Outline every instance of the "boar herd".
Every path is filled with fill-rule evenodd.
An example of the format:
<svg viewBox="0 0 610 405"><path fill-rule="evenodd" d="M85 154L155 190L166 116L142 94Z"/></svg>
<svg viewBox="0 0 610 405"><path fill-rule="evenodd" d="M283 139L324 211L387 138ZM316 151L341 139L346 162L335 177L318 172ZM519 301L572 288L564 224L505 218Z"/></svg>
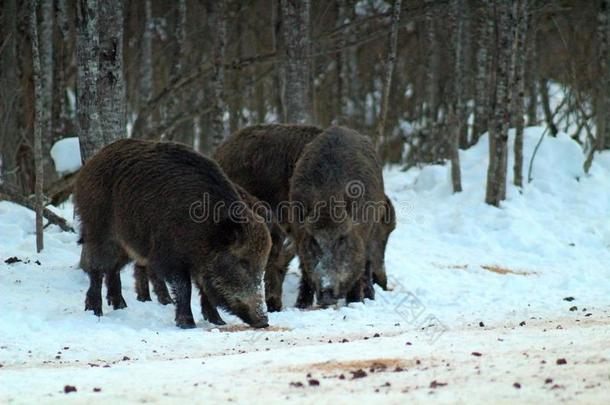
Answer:
<svg viewBox="0 0 610 405"><path fill-rule="evenodd" d="M210 159L181 144L127 139L117 141L105 147L87 161L79 173L75 187L75 209L81 223L81 267L89 275L90 285L86 294L85 309L102 316L102 282L106 283L107 301L115 310L126 307L121 288L120 270L129 262L135 262L136 294L139 301L150 301L149 281L160 304L175 303L175 324L182 328L194 328L195 324L190 304L193 284L199 290L201 310L205 320L218 325L225 324L216 308L221 307L255 328L268 326L267 311L280 311L282 307L282 287L290 260L298 255L301 271L297 308L308 308L315 302L324 308L344 298L348 304L374 298L374 282L386 290L387 282L384 264L385 247L395 224L395 210L384 191L381 163L369 138L347 128L334 126L324 130L314 126L265 124L245 128L229 136Z"/></svg>

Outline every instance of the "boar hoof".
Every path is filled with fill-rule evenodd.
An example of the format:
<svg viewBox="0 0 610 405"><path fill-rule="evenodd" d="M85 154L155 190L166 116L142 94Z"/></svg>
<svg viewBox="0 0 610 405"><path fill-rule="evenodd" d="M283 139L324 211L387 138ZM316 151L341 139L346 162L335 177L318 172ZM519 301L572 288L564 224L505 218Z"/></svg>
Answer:
<svg viewBox="0 0 610 405"><path fill-rule="evenodd" d="M180 317L176 319L176 326L177 326L182 329L192 329L196 327L196 325L193 318L191 317Z"/></svg>
<svg viewBox="0 0 610 405"><path fill-rule="evenodd" d="M137 300L143 302L152 301L151 297L149 292L143 293L138 292L137 295Z"/></svg>
<svg viewBox="0 0 610 405"><path fill-rule="evenodd" d="M269 312L277 312L281 311L282 307L282 303L277 300L273 299L268 299L266 302L267 308Z"/></svg>
<svg viewBox="0 0 610 405"><path fill-rule="evenodd" d="M112 305L114 310L123 309L127 307L127 305L123 297L119 297L119 299L115 299Z"/></svg>
<svg viewBox="0 0 610 405"><path fill-rule="evenodd" d="M91 304L89 300L87 300L86 303L85 307L85 311L93 311L94 315L98 316L99 317L103 316L103 312L101 306L102 305L95 305Z"/></svg>

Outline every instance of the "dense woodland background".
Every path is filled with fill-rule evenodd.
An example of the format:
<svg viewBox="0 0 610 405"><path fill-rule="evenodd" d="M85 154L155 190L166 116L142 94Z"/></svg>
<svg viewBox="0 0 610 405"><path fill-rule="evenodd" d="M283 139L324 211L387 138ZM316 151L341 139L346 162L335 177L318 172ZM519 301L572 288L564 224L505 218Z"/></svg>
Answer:
<svg viewBox="0 0 610 405"><path fill-rule="evenodd" d="M384 161L407 166L449 161L455 191L461 191L458 148L469 148L485 131L491 134L486 202L497 206L505 197L507 170L515 170L515 184L523 185L521 149L523 126L546 125L550 137L562 129L582 145L588 170L595 151L610 147L609 1L605 0L135 0L0 0L0 185L3 196L40 208L40 202L57 203L69 196L72 177L58 174L48 151L61 138L79 136L83 160L109 142L125 136L180 141L208 154L228 134L248 125L266 122L308 123L323 126L344 124L372 137ZM517 166L508 169L506 153L509 127L518 129L515 143ZM562 101L553 107L549 93L550 83L562 89ZM28 199L38 188L38 203Z"/></svg>

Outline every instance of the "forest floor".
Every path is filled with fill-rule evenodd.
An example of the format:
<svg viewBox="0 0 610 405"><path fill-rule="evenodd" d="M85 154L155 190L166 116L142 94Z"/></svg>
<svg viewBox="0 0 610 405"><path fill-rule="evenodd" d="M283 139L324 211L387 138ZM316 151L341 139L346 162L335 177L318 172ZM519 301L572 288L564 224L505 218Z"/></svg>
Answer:
<svg viewBox="0 0 610 405"><path fill-rule="evenodd" d="M450 403L521 403L528 402L607 403L610 386L610 153L597 156L589 175L583 174L581 148L565 135L544 140L533 165L531 182L522 190L509 186L507 200L500 209L483 204L487 148L486 138L461 155L464 193L452 194L448 166L428 166L403 172L393 167L385 171L386 189L397 209L398 225L390 239L386 259L390 291L377 290L376 301L303 311L294 308L299 265L293 262L285 284L284 311L270 314L270 328L252 331L232 315L221 313L229 325L219 328L202 321L194 295L192 304L199 328L179 331L173 324L173 307L136 301L130 267L123 272L123 292L129 308L115 311L105 305L101 319L83 310L88 279L77 266L80 250L76 236L51 226L45 231L45 251L36 255L33 213L13 204L0 202L0 403L184 402L274 403L289 400L299 403L346 403L364 399L395 403L445 402ZM528 127L524 152L527 163L542 129ZM56 211L72 220L71 203Z"/></svg>

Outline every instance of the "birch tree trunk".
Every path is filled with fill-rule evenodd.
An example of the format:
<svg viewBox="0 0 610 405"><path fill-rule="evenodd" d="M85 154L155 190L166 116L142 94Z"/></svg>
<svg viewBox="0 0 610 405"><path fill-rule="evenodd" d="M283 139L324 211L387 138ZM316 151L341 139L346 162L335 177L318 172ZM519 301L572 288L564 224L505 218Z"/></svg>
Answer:
<svg viewBox="0 0 610 405"><path fill-rule="evenodd" d="M97 91L99 40L97 28L98 16L98 0L77 0L77 25L76 52L77 74L76 81L78 134L82 161L84 162L103 146L97 104Z"/></svg>
<svg viewBox="0 0 610 405"><path fill-rule="evenodd" d="M388 110L389 98L396 59L398 34L399 30L400 16L402 0L395 0L392 10L391 25L391 31L389 41L389 48L386 62L384 68L384 81L381 98L382 96L377 132L377 148L381 147L385 141L385 132Z"/></svg>
<svg viewBox="0 0 610 405"><path fill-rule="evenodd" d="M225 73L224 66L226 31L226 22L227 0L217 0L209 3L209 24L214 37L214 44L212 52L213 58L213 71L211 80L212 102L212 111L210 115L211 127L212 146L214 149L224 140L226 133L224 114L226 109L225 105L224 94Z"/></svg>
<svg viewBox="0 0 610 405"><path fill-rule="evenodd" d="M101 125L101 136L100 145L105 146L126 136L126 94L123 67L123 0L99 0L99 6L99 55L98 100L98 106Z"/></svg>
<svg viewBox="0 0 610 405"><path fill-rule="evenodd" d="M32 51L32 70L34 86L35 110L34 129L34 149L36 172L35 199L36 197L36 248L38 253L44 248L43 229L43 171L42 144L43 110L44 106L43 101L41 67L38 43L36 0L29 0L29 33Z"/></svg>
<svg viewBox="0 0 610 405"><path fill-rule="evenodd" d="M40 73L41 84L42 112L41 130L42 134L42 160L45 171L45 179L47 183L53 180L55 172L54 165L50 156L50 150L53 144L54 139L53 134L52 111L53 105L53 72L54 68L53 47L54 43L53 38L54 14L53 9L53 1L41 1L40 6L41 20L38 40L40 56L39 64L44 68Z"/></svg>
<svg viewBox="0 0 610 405"><path fill-rule="evenodd" d="M510 94L510 74L512 43L513 39L511 25L511 12L509 2L502 0L495 0L495 17L497 38L495 51L497 55L495 82L495 98L493 118L490 135L490 151L485 202L491 205L497 206L506 198L507 148L509 118Z"/></svg>
<svg viewBox="0 0 610 405"><path fill-rule="evenodd" d="M454 23L453 30L454 38L453 45L455 56L455 75L453 81L453 93L454 102L451 108L451 119L450 119L452 130L450 136L450 149L451 171L452 184L454 193L462 191L460 164L459 155L459 146L462 129L466 122L465 116L464 93L464 80L465 80L463 43L464 37L464 0L453 0L452 11Z"/></svg>
<svg viewBox="0 0 610 405"><path fill-rule="evenodd" d="M282 16L282 26L284 46L283 65L283 80L282 84L283 92L283 102L285 110L284 121L290 123L312 123L312 105L310 83L310 63L309 59L310 43L309 31L310 17L310 0L281 0Z"/></svg>
<svg viewBox="0 0 610 405"><path fill-rule="evenodd" d="M524 99L525 87L524 82L526 51L526 43L528 28L528 0L516 0L517 14L517 19L515 31L515 42L516 50L513 55L514 87L514 103L513 107L515 119L515 129L514 152L515 159L513 168L514 174L514 185L518 187L523 187L523 178L522 174L523 168L523 144L524 122Z"/></svg>

